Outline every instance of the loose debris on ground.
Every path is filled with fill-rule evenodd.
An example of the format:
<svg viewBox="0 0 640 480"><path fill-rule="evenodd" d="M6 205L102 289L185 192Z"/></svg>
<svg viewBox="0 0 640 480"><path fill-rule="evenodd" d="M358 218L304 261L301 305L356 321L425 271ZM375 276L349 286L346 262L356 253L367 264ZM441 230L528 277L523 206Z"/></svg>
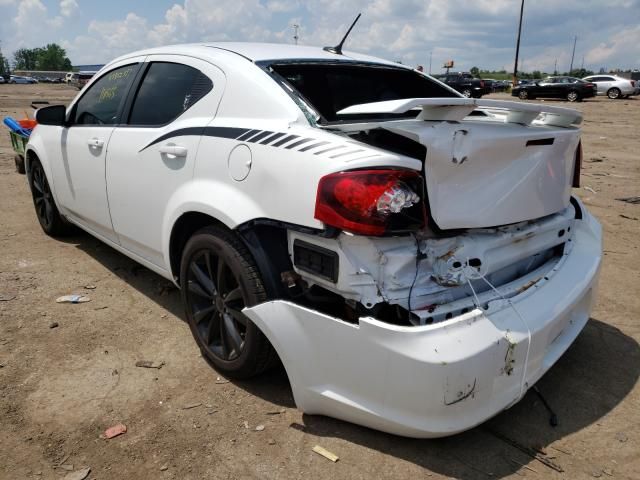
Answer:
<svg viewBox="0 0 640 480"><path fill-rule="evenodd" d="M333 453L322 447L318 445L315 445L312 450L316 453L322 456L335 463L339 460L339 457Z"/></svg>
<svg viewBox="0 0 640 480"><path fill-rule="evenodd" d="M103 435L104 439L111 439L127 432L127 427L123 424L118 424L113 426L106 429Z"/></svg>

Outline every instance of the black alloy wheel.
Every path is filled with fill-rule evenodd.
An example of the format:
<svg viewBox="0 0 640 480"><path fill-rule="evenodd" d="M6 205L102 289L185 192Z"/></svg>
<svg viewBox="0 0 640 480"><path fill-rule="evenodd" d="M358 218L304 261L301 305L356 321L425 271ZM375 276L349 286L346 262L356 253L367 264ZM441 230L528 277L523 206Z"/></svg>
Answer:
<svg viewBox="0 0 640 480"><path fill-rule="evenodd" d="M73 226L66 221L60 214L56 205L42 165L38 159L33 159L31 162L29 176L29 182L37 218L44 232L51 236L61 236L69 234L73 232Z"/></svg>
<svg viewBox="0 0 640 480"><path fill-rule="evenodd" d="M194 235L188 242L183 253L181 269L181 283L182 295L191 331L204 356L220 371L231 377L246 378L260 373L274 364L277 357L267 339L253 322L242 312L243 308L255 305L267 299L263 284L252 258L242 243L233 233L217 227L207 227Z"/></svg>

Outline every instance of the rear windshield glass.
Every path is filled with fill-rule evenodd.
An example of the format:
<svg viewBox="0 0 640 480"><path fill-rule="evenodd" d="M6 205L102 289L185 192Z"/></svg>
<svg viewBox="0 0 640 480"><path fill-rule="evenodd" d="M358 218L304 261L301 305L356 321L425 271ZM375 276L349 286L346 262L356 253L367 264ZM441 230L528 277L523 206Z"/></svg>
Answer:
<svg viewBox="0 0 640 480"><path fill-rule="evenodd" d="M441 85L412 70L371 64L342 64L329 63L300 63L270 64L271 69L284 78L297 92L306 101L322 116L322 121L331 122L371 117L371 115L338 115L336 112L353 105L400 99L442 97L453 97L457 95ZM376 118L398 118L416 116L416 111L405 114L392 114L376 115Z"/></svg>

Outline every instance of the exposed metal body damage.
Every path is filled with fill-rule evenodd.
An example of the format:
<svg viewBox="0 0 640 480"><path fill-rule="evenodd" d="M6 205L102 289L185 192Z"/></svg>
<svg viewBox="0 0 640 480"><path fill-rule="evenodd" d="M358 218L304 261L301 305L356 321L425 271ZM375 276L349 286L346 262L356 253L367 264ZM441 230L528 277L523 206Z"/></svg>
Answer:
<svg viewBox="0 0 640 480"><path fill-rule="evenodd" d="M326 249L338 257L340 267L336 282L301 269L293 262L297 272L308 285L318 285L347 299L358 302L369 310L382 303L399 306L413 313L409 318L412 324L431 324L459 315L499 297L509 298L536 285L548 275L564 253L569 253L575 214L574 207L570 206L562 212L544 219L491 229L473 229L452 237L431 238L426 234L401 237L365 237L342 233L335 238L324 238L289 230L289 251L293 252L294 242L300 241Z"/></svg>
<svg viewBox="0 0 640 480"><path fill-rule="evenodd" d="M423 438L449 435L475 426L518 401L567 349L586 324L597 282L601 258L601 228L595 219L575 201L582 217L571 207L557 215L534 222L495 229L469 231L447 239L415 238L374 239L341 235L331 240L289 231L289 245L300 238L326 249L337 248L340 264L335 284L298 269L301 280L338 292L347 306L362 302L364 306L354 320L327 312L318 304L308 306L283 300L274 300L244 310L272 342L288 372L297 406L306 413L328 415L396 434ZM406 310L413 279L418 278L414 287L411 316L404 322L378 318L376 306L391 302ZM440 270L440 283L433 273L434 265ZM461 270L467 271L467 280L456 274Z"/></svg>

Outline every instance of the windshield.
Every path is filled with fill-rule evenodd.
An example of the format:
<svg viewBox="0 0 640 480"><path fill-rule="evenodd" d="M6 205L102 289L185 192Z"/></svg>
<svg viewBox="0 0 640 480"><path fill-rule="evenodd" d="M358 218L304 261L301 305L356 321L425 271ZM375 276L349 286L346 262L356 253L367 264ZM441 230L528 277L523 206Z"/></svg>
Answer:
<svg viewBox="0 0 640 480"><path fill-rule="evenodd" d="M353 105L400 99L442 97L457 97L457 94L419 73L409 69L375 64L314 62L316 63L271 63L271 70L281 76L303 100L319 113L322 122L330 122L360 119L372 115L338 115L336 112ZM416 116L418 112L408 112L404 114L376 114L376 118L403 118Z"/></svg>

